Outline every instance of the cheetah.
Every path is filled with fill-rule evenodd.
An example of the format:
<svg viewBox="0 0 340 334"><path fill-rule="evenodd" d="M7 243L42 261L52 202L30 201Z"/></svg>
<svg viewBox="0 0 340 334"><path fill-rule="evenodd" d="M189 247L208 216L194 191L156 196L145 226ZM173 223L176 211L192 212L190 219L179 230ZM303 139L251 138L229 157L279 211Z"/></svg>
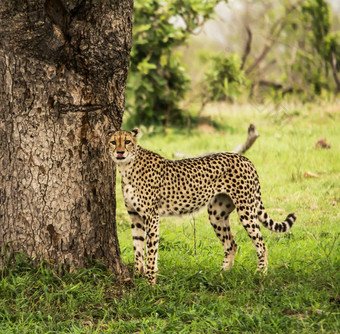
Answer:
<svg viewBox="0 0 340 334"><path fill-rule="evenodd" d="M138 128L131 131L110 131L108 135L108 153L117 166L122 178L122 189L125 203L131 222L136 274L145 274L146 278L151 285L155 284L158 269L157 264L159 237L159 221L161 216L192 214L204 206L208 207L209 220L222 244L224 249L224 259L222 265L223 271L233 267L237 246L230 228L229 214L236 208L240 220L255 246L258 260L257 270L266 272L267 264L267 248L263 241L258 221L271 231L280 232L286 232L291 228L296 219L295 213L290 213L283 222L276 222L271 219L266 212L262 202L258 175L253 164L246 157L233 153L219 153L193 158L173 161L166 159L155 153L145 149L137 144ZM146 261L144 261L144 246L146 250Z"/></svg>

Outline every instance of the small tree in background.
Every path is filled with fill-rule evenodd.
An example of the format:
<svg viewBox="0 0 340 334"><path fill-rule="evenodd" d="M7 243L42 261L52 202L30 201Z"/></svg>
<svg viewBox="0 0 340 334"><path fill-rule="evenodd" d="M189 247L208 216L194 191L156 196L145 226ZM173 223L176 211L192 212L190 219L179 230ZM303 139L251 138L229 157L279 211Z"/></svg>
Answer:
<svg viewBox="0 0 340 334"><path fill-rule="evenodd" d="M241 68L241 58L236 54L225 55L223 54L216 54L207 59L210 63L210 66L205 74L203 84L203 89L206 98L211 101L233 101L241 94L241 90L245 87L247 80L243 70Z"/></svg>

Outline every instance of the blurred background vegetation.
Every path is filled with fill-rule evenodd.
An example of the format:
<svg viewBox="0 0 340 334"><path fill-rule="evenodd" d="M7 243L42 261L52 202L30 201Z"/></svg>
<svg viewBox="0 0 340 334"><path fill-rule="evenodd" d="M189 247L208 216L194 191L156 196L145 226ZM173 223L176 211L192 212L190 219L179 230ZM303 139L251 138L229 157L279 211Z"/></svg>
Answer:
<svg viewBox="0 0 340 334"><path fill-rule="evenodd" d="M197 123L206 104L215 101L224 101L228 103L242 103L265 104L269 102L279 106L283 100L297 100L302 103L315 102L319 99L333 101L340 92L340 5L337 0L287 0L283 1L237 0L221 1L213 0L135 0L133 48L131 54L131 64L128 82L125 122L126 127L159 125L164 127L175 126L189 127Z"/></svg>

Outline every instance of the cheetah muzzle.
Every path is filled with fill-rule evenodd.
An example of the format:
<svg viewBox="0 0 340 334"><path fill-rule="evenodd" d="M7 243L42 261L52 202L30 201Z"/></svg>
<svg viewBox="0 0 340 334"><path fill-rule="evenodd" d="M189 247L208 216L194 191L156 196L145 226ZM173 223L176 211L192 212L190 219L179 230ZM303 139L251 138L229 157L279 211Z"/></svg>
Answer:
<svg viewBox="0 0 340 334"><path fill-rule="evenodd" d="M125 204L131 220L136 274L145 274L150 284L155 284L157 272L157 262L159 238L159 220L161 216L191 214L204 206L208 206L209 220L224 248L224 257L222 269L227 270L233 266L237 245L231 232L229 215L236 208L241 222L255 246L258 260L257 269L264 272L267 267L267 249L263 241L258 221L271 231L280 232L286 232L291 228L296 219L295 214L289 214L283 222L275 222L268 215L262 203L259 179L254 166L246 157L231 153L218 153L195 158L174 161L166 159L155 153L140 147L137 143L138 129L130 131L118 131L109 133L108 146L109 155L116 164L122 177L122 187ZM144 249L146 241L146 263L144 263Z"/></svg>

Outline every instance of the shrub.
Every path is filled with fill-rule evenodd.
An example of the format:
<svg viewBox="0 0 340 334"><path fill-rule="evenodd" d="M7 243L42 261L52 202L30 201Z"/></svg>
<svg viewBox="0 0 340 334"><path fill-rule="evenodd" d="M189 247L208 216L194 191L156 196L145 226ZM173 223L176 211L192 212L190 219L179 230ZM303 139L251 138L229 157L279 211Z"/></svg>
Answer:
<svg viewBox="0 0 340 334"><path fill-rule="evenodd" d="M174 49L184 44L195 29L202 25L213 14L215 4L220 1L212 0L136 0L134 12L133 47L131 53L131 63L127 86L127 101L126 105L127 111L130 115L129 120L130 125L141 125L159 124L166 125L181 122L183 118L183 112L179 106L181 100L190 87L190 80L185 68L181 62L179 52Z"/></svg>
<svg viewBox="0 0 340 334"><path fill-rule="evenodd" d="M217 54L210 57L211 65L205 75L204 85L207 98L211 101L222 101L226 100L233 101L241 92L241 88L247 84L247 80L245 75L241 68L241 60L238 55L234 54L227 55L221 54Z"/></svg>

